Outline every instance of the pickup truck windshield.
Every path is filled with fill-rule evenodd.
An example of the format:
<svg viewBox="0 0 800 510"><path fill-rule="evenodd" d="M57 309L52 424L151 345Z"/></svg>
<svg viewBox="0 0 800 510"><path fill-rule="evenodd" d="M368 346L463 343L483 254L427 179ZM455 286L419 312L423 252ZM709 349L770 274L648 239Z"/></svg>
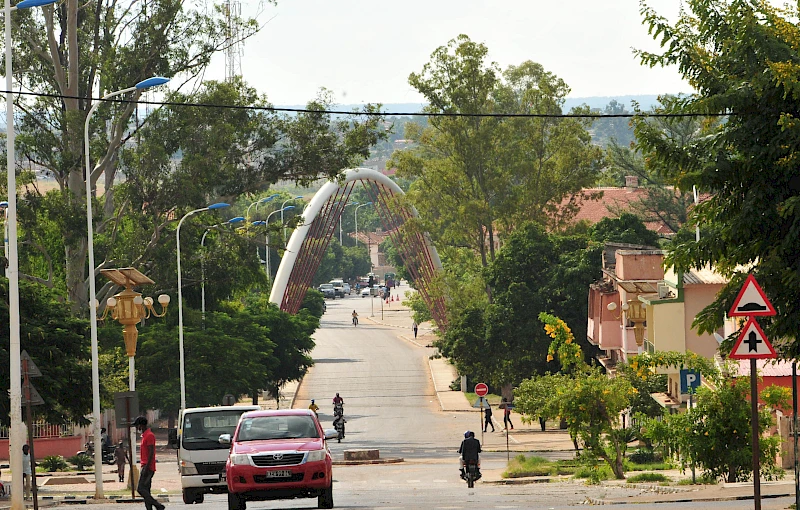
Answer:
<svg viewBox="0 0 800 510"><path fill-rule="evenodd" d="M219 443L219 435L224 434L233 434L240 418L245 410L227 410L223 411L209 411L186 414L184 418L182 437L183 449L192 450L227 449L231 446Z"/></svg>

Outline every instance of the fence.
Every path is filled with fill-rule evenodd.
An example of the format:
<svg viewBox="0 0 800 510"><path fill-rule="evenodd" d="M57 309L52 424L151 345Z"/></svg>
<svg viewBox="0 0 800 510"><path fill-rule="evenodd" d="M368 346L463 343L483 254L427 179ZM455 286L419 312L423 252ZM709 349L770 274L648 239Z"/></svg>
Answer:
<svg viewBox="0 0 800 510"><path fill-rule="evenodd" d="M65 424L33 423L33 434L34 438L51 438L71 436L75 434L76 426L74 423ZM9 428L5 426L0 426L0 439L9 439Z"/></svg>

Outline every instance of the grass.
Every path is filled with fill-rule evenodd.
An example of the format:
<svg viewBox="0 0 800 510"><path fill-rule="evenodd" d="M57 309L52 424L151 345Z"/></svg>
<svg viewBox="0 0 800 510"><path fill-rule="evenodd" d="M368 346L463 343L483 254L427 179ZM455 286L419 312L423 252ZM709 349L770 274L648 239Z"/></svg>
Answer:
<svg viewBox="0 0 800 510"><path fill-rule="evenodd" d="M501 401L502 396L491 394L487 394L483 399L487 400L492 407L497 408ZM478 395L473 392L463 392L470 403L470 404L474 404L478 399Z"/></svg>
<svg viewBox="0 0 800 510"><path fill-rule="evenodd" d="M667 482L671 480L661 473L645 472L627 478L627 481L631 483L646 482Z"/></svg>
<svg viewBox="0 0 800 510"><path fill-rule="evenodd" d="M601 462L596 465L587 465L578 460L568 460L550 461L541 457L519 454L510 461L501 476L505 478L516 478L536 476L551 476L568 475L581 479L588 479L590 483L595 483L612 478L610 467ZM626 461L625 467L627 471L654 471L672 469L672 465L668 463L634 464ZM662 477L658 480L649 481L664 481L669 480L666 476L655 473L642 473L641 476L655 476Z"/></svg>
<svg viewBox="0 0 800 510"><path fill-rule="evenodd" d="M658 462L639 464L631 462L626 459L624 466L626 471L651 471L666 470L673 469L674 466L670 463L666 462Z"/></svg>

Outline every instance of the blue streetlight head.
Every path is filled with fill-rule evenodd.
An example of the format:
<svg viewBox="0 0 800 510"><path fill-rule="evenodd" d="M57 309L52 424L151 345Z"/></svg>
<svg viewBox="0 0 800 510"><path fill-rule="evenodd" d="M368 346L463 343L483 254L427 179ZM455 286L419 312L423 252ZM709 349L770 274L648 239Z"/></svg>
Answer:
<svg viewBox="0 0 800 510"><path fill-rule="evenodd" d="M18 9L23 9L35 7L43 6L55 3L59 0L24 0L14 5Z"/></svg>
<svg viewBox="0 0 800 510"><path fill-rule="evenodd" d="M374 202L369 201L371 202L369 202L363 205L370 205Z"/></svg>
<svg viewBox="0 0 800 510"><path fill-rule="evenodd" d="M210 210L214 210L223 208L230 207L230 204L224 203L214 203L216 204L212 204L207 207Z"/></svg>
<svg viewBox="0 0 800 510"><path fill-rule="evenodd" d="M252 222L252 225L257 226L264 225L267 223L263 220L260 220Z"/></svg>
<svg viewBox="0 0 800 510"><path fill-rule="evenodd" d="M162 85L169 82L170 80L169 78L161 77L151 77L136 84L135 87L138 89L145 89L157 86ZM23 0L22 4L23 3L30 0ZM33 0L36 1L45 1L43 0Z"/></svg>
<svg viewBox="0 0 800 510"><path fill-rule="evenodd" d="M295 196L294 199L301 199L305 197L302 196Z"/></svg>
<svg viewBox="0 0 800 510"><path fill-rule="evenodd" d="M237 217L232 218L225 223L228 223L233 224L243 222L245 221L245 218L241 216Z"/></svg>
<svg viewBox="0 0 800 510"><path fill-rule="evenodd" d="M292 205L290 205L285 207L284 206L283 210L288 210L293 209L296 207Z"/></svg>

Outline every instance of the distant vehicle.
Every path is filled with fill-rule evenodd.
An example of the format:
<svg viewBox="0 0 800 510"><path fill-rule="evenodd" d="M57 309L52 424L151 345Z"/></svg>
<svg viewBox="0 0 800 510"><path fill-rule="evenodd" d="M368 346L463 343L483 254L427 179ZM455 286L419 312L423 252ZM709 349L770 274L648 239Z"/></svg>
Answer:
<svg viewBox="0 0 800 510"><path fill-rule="evenodd" d="M344 294L351 295L352 291L351 287L350 287L349 283L345 282L343 285L343 290Z"/></svg>
<svg viewBox="0 0 800 510"><path fill-rule="evenodd" d="M335 291L335 295L339 297L344 297L344 283L342 279L334 279L329 282L333 287Z"/></svg>
<svg viewBox="0 0 800 510"><path fill-rule="evenodd" d="M334 286L330 283L322 284L317 289L322 293L325 298L335 299L336 293Z"/></svg>
<svg viewBox="0 0 800 510"><path fill-rule="evenodd" d="M371 292L371 289L367 287L361 289L360 294L361 298L370 296Z"/></svg>

